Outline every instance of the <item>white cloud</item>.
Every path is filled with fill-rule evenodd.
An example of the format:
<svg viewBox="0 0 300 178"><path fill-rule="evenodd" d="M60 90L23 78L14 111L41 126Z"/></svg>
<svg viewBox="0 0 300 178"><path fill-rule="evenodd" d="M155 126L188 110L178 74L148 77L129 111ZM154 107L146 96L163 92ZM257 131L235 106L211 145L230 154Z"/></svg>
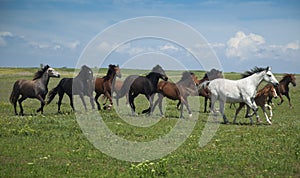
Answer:
<svg viewBox="0 0 300 178"><path fill-rule="evenodd" d="M229 39L227 42L226 56L229 57L235 57L239 58L243 60L253 56L254 55L255 55L259 56L261 51L263 48L265 43L265 39L261 36L256 34L251 33L248 35L241 31L238 31L235 36Z"/></svg>
<svg viewBox="0 0 300 178"><path fill-rule="evenodd" d="M171 44L166 44L162 46L160 46L160 50L163 51L172 51L176 52L180 50L179 48Z"/></svg>
<svg viewBox="0 0 300 178"><path fill-rule="evenodd" d="M300 48L299 41L295 41L297 42L291 42L286 45L285 44L285 49L299 50Z"/></svg>
<svg viewBox="0 0 300 178"><path fill-rule="evenodd" d="M7 45L7 43L5 39L5 38L9 37L13 37L13 34L10 32L4 31L0 31L0 47L3 47Z"/></svg>

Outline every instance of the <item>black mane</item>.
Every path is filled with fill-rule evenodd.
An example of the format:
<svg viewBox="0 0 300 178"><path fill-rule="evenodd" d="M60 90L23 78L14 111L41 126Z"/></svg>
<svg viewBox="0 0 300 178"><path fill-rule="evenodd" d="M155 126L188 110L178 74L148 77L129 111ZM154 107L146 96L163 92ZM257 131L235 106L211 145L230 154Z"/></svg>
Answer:
<svg viewBox="0 0 300 178"><path fill-rule="evenodd" d="M49 65L45 65L47 66L43 66L45 67L41 69L34 74L33 80L35 80L41 77L43 77L41 76L45 73L43 72L46 72L49 67L50 69L50 66Z"/></svg>
<svg viewBox="0 0 300 178"><path fill-rule="evenodd" d="M111 75L115 72L114 68L118 66L110 64L109 67L108 71L107 72L106 76L102 77L106 80L109 80Z"/></svg>
<svg viewBox="0 0 300 178"><path fill-rule="evenodd" d="M268 66L267 68L258 67L254 67L254 68L250 70L245 72L242 74L241 73L242 78L245 78L250 76L256 73L262 72L263 71L267 71L268 70Z"/></svg>

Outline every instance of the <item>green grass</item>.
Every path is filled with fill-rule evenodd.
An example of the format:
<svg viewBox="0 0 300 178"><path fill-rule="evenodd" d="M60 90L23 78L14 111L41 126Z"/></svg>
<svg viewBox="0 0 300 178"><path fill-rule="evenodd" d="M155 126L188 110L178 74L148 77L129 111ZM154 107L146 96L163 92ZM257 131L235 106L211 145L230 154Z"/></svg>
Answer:
<svg viewBox="0 0 300 178"><path fill-rule="evenodd" d="M294 109L289 109L287 100L280 106L274 105L273 110L273 125L267 125L263 115L260 111L264 124L249 125L249 120L243 118L244 111L241 112L237 120L239 124L221 125L211 141L205 147L199 147L199 139L209 114L203 113L203 98L193 97L188 98L195 116L199 110L196 104L200 99L200 113L194 129L186 141L175 151L160 159L147 161L140 163L122 161L111 157L98 150L87 139L78 124L75 115L70 109L68 98L64 98L62 108L63 114L57 114L56 99L44 109L44 115L36 114L35 110L39 107L39 101L28 99L23 102L25 116L14 116L13 107L8 100L13 84L16 80L22 78L31 79L33 74L37 69L24 69L0 68L0 80L2 84L0 91L0 177L300 177L300 104L299 100L300 94L300 87L290 87L290 93ZM179 112L175 108L176 102L168 100L164 101L166 106L165 111L166 118L159 118L157 108L152 119L146 116L136 117L130 117L130 110L122 98L120 106L110 111L99 111L104 121L111 130L117 135L128 140L145 142L153 140L165 135L172 129L178 120ZM130 121L149 122L158 122L148 127L141 127L130 125L120 118L120 115ZM136 101L137 111L140 112L147 107L144 97L138 97ZM176 82L182 73L175 71L168 71L167 74ZM65 77L72 77L72 69L56 69ZM226 113L231 123L234 113L234 109L229 109L229 105L226 105ZM238 79L240 74L227 73L225 78ZM55 86L61 79L50 79L49 89ZM129 70L124 70L122 78L135 72ZM203 76L203 72L194 71L199 78ZM79 111L79 114L89 114L90 112ZM99 76L104 74L106 70L100 70ZM282 74L276 74L277 79L281 79ZM186 118L185 122L194 122L190 119ZM186 109L183 115L187 117ZM275 102L280 102L278 98Z"/></svg>

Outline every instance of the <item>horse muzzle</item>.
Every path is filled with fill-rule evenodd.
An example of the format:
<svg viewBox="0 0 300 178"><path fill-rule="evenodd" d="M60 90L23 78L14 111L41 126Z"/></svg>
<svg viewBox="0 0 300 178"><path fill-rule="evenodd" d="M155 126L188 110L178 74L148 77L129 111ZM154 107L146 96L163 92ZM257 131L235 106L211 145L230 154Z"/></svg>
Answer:
<svg viewBox="0 0 300 178"><path fill-rule="evenodd" d="M276 87L280 84L278 83L273 83L273 86Z"/></svg>

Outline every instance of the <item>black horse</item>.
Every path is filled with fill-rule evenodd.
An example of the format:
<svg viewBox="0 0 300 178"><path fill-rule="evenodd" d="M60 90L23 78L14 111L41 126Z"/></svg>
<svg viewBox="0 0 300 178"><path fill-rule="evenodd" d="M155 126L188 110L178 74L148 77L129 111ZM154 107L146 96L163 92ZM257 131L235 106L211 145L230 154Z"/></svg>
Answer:
<svg viewBox="0 0 300 178"><path fill-rule="evenodd" d="M64 94L65 93L69 96L71 108L75 111L75 109L73 103L73 95L79 95L82 102L84 106L85 110L87 110L86 104L84 98L84 96L88 96L93 109L94 109L94 105L93 92L94 88L93 77L93 72L90 68L85 65L83 65L78 75L74 78L62 78L58 85L49 92L48 97L47 104L48 104L53 100L57 93L58 93L59 97L58 104L58 113L61 113L60 108Z"/></svg>
<svg viewBox="0 0 300 178"><path fill-rule="evenodd" d="M146 113L151 114L151 111L153 107L153 102L154 94L157 93L157 87L158 81L160 78L166 81L168 80L168 77L165 75L160 73L154 72L150 72L148 75L144 76L140 76L135 79L132 83L130 87L128 95L129 95L129 103L131 107L133 116L135 113L135 108L134 99L140 94L144 94L148 100L150 104L149 108L143 111L142 113Z"/></svg>
<svg viewBox="0 0 300 178"><path fill-rule="evenodd" d="M126 104L128 104L128 94L130 87L134 80L138 78L140 76L138 75L130 75L123 81L125 82L118 82L119 86L115 85L113 90L112 93L115 92L116 94L116 96L114 97L116 100L117 106L119 102L119 99L125 96L126 94ZM157 66L153 67L151 72L154 72L159 73L166 76L165 72L161 66L159 65L155 65Z"/></svg>
<svg viewBox="0 0 300 178"><path fill-rule="evenodd" d="M17 105L17 101L19 102L20 110L20 115L24 115L23 110L22 103L25 99L30 98L36 98L41 102L41 106L37 111L37 112L41 112L43 115L43 108L45 104L45 98L48 92L48 90L47 86L49 82L50 77L55 77L59 78L60 76L61 75L52 68L47 65L44 68L35 73L33 80L24 80L24 79L16 81L14 84L12 92L10 96L10 101L14 106L14 111L16 115L18 115L16 107ZM23 96L19 99L20 94L21 95Z"/></svg>

